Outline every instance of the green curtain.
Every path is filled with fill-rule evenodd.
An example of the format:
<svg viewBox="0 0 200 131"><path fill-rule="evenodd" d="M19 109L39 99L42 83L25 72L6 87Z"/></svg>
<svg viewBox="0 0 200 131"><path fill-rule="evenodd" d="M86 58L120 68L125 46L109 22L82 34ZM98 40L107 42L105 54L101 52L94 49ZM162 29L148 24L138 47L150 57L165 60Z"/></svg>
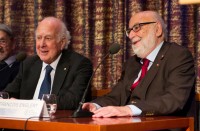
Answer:
<svg viewBox="0 0 200 131"><path fill-rule="evenodd" d="M118 54L107 57L95 74L92 83L92 88L97 90L101 89L112 88L114 84L116 84L121 74L123 63L133 54L128 40L124 31L127 27L132 12L136 12L146 10L153 10L158 11L165 21L168 29L167 40L171 42L175 42L188 48L192 53L195 59L197 79L196 86L196 92L200 93L200 79L199 79L200 59L199 55L200 51L200 5L179 5L178 0L0 0L0 22L11 26L16 36L16 43L20 50L26 51L30 55L35 54L35 48L34 31L39 21L46 16L55 16L63 20L66 24L72 36L70 48L92 60L94 69L96 68L99 63L108 51L110 45L114 43L120 44L122 48Z"/></svg>

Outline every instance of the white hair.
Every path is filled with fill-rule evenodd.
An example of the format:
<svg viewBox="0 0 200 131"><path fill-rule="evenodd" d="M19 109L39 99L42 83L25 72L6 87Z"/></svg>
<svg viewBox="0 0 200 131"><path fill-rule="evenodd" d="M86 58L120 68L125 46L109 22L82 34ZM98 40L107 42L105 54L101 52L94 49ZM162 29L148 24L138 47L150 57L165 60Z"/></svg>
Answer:
<svg viewBox="0 0 200 131"><path fill-rule="evenodd" d="M164 21L162 17L156 12L154 12L155 19L159 22L160 22L160 23L162 27L162 29L164 33L163 36L164 34L164 38L166 38L167 34L167 26Z"/></svg>
<svg viewBox="0 0 200 131"><path fill-rule="evenodd" d="M67 49L71 39L71 37L70 33L67 28L64 22L59 19L55 17L45 17L42 21L44 20L53 21L57 23L58 24L58 28L57 32L58 30L57 38L57 42L58 42L64 38L66 39L65 48L66 49ZM35 32L35 33L37 37L37 28Z"/></svg>
<svg viewBox="0 0 200 131"><path fill-rule="evenodd" d="M67 28L65 24L63 24L65 23L61 21L61 28L58 35L58 38L59 42L62 38L66 38L67 40L67 42L65 46L65 49L67 49L69 44L70 44L71 37L70 33Z"/></svg>

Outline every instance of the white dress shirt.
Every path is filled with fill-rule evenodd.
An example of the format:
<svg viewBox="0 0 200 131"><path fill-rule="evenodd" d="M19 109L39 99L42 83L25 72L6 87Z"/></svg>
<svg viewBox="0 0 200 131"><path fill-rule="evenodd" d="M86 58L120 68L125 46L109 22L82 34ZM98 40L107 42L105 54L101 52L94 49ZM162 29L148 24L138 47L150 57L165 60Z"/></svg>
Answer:
<svg viewBox="0 0 200 131"><path fill-rule="evenodd" d="M10 68L16 60L16 55L13 55L11 56L5 60L3 61L8 65L9 65Z"/></svg>
<svg viewBox="0 0 200 131"><path fill-rule="evenodd" d="M33 99L37 100L38 98L40 89L45 76L46 70L46 66L49 64L47 64L43 62L41 71L40 75L36 88L33 98ZM51 86L50 95L51 93L53 84L56 68L58 63L60 59L62 54L60 54L58 58L53 62L49 65L52 67L53 68L50 74L51 76Z"/></svg>

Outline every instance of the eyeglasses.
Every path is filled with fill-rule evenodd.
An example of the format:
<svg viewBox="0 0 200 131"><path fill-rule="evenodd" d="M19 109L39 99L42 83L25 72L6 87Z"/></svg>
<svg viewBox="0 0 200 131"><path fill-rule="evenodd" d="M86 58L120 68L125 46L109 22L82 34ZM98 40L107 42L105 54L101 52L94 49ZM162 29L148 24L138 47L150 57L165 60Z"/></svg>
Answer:
<svg viewBox="0 0 200 131"><path fill-rule="evenodd" d="M133 26L133 27L126 30L126 34L128 37L130 33L133 29L134 32L138 32L141 28L143 26L148 24L157 23L155 22L147 22L143 23L138 23Z"/></svg>
<svg viewBox="0 0 200 131"><path fill-rule="evenodd" d="M0 44L5 45L6 45L7 41L4 39L0 39Z"/></svg>

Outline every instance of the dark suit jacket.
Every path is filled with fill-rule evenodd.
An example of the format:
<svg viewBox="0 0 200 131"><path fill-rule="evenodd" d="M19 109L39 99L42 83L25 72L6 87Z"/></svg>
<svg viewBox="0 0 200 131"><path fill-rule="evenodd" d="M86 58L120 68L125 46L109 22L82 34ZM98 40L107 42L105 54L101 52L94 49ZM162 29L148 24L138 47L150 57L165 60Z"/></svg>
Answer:
<svg viewBox="0 0 200 131"><path fill-rule="evenodd" d="M54 80L52 88L52 94L56 94L57 95L57 99L58 109L73 109L77 108L78 105L84 92L93 70L92 69L92 65L89 59L79 54L69 50L64 50L60 59L57 66L55 73ZM35 57L28 58L22 62L18 75L16 77L13 82L6 87L5 91L9 93L11 97L14 97L20 99L32 99L37 85L42 67L42 62L39 58L38 56L33 56Z"/></svg>
<svg viewBox="0 0 200 131"><path fill-rule="evenodd" d="M185 115L189 112L192 112L190 107L192 107L191 104L194 104L194 88L195 78L194 63L193 58L190 52L185 48L176 44L164 42L164 43L159 52L153 64L149 70L146 75L136 88L130 93L130 88L132 84L136 78L141 68L140 59L136 56L131 57L126 63L124 68L122 74L121 78L116 86L113 88L111 93L103 97L97 99L92 101L102 106L106 106L110 105L121 106L131 104L136 106L142 110L142 115L146 116L157 115Z"/></svg>
<svg viewBox="0 0 200 131"><path fill-rule="evenodd" d="M10 83L11 83L16 76L19 70L20 62L14 62L11 67L7 67L2 70L1 72L0 70L0 91L1 91Z"/></svg>

